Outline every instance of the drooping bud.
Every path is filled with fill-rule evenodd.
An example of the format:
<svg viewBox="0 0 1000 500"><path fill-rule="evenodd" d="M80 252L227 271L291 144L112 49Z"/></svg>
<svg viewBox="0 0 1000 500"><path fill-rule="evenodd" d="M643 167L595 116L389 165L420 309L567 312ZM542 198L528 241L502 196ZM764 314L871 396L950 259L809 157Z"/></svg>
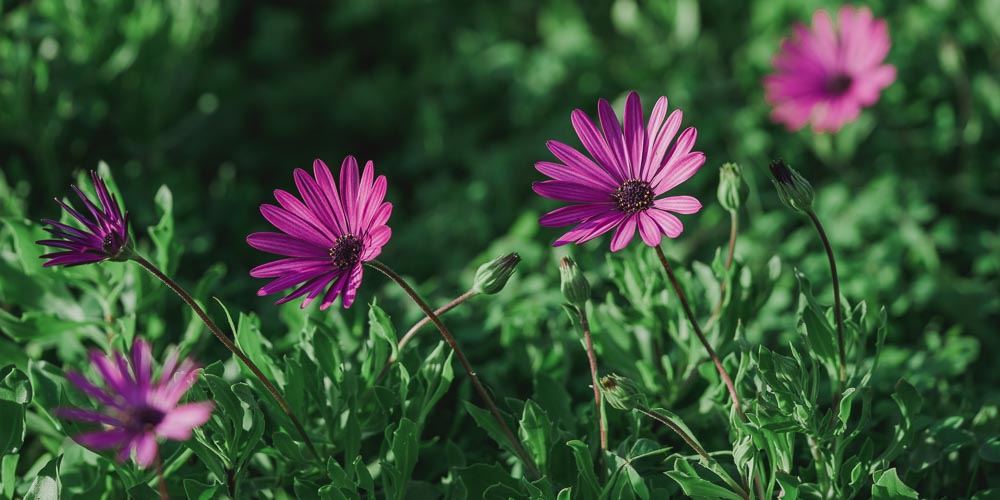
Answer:
<svg viewBox="0 0 1000 500"><path fill-rule="evenodd" d="M620 410L627 411L645 405L645 397L639 391L631 380L613 373L600 379L600 389L606 401L613 407Z"/></svg>
<svg viewBox="0 0 1000 500"><path fill-rule="evenodd" d="M769 167L773 177L773 182L783 203L792 209L807 213L812 211L812 204L814 197L814 192L810 184L796 171L786 165L784 161L779 159L771 162Z"/></svg>
<svg viewBox="0 0 1000 500"><path fill-rule="evenodd" d="M510 253L505 255L498 257L480 266L477 271L474 280L474 289L483 294L495 294L501 291L506 285L521 260L520 256L516 253Z"/></svg>
<svg viewBox="0 0 1000 500"><path fill-rule="evenodd" d="M720 180L717 193L718 199L723 208L729 211L737 211L740 207L742 202L745 197L746 190L742 178L741 169L737 163L724 163L720 170Z"/></svg>
<svg viewBox="0 0 1000 500"><path fill-rule="evenodd" d="M561 286L561 290L567 302L574 306L581 308L585 306L590 297L590 286L584 275L574 261L568 257L563 257L560 262Z"/></svg>

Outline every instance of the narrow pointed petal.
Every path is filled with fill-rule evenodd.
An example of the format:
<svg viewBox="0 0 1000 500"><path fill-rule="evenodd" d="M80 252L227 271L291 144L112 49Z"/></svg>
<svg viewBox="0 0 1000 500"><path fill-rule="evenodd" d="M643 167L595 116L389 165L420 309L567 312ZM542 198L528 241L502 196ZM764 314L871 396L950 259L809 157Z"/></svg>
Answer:
<svg viewBox="0 0 1000 500"><path fill-rule="evenodd" d="M611 241L611 251L616 252L626 247L635 234L637 222L636 223L637 215L632 215L627 217L621 225L619 225Z"/></svg>
<svg viewBox="0 0 1000 500"><path fill-rule="evenodd" d="M211 417L215 405L209 401L191 403L178 406L167 413L160 424L155 428L156 435L170 439L183 441L190 438L193 429L207 422Z"/></svg>

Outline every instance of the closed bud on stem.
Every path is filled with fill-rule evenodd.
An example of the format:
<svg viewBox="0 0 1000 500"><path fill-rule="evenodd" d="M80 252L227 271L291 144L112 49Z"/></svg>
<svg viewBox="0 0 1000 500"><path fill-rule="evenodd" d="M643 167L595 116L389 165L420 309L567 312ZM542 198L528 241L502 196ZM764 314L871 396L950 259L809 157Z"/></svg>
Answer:
<svg viewBox="0 0 1000 500"><path fill-rule="evenodd" d="M576 307L583 308L590 297L590 287L588 282L574 261L568 257L563 257L560 262L561 286L561 290L567 302Z"/></svg>
<svg viewBox="0 0 1000 500"><path fill-rule="evenodd" d="M486 263L479 267L476 273L474 281L474 289L480 293L489 295L498 293L504 288L521 260L520 256L516 253L511 253L498 257Z"/></svg>
<svg viewBox="0 0 1000 500"><path fill-rule="evenodd" d="M720 170L720 180L717 193L718 199L721 205L728 211L737 211L740 207L743 200L745 199L746 191L742 178L741 168L735 163L724 163Z"/></svg>
<svg viewBox="0 0 1000 500"><path fill-rule="evenodd" d="M771 162L769 167L773 177L773 182L783 203L790 208L806 213L811 213L814 196L813 188L798 172L786 165L784 161L779 159Z"/></svg>
<svg viewBox="0 0 1000 500"><path fill-rule="evenodd" d="M616 374L611 374L600 378L600 389L606 401L613 407L619 410L627 411L639 407L645 406L646 401L644 395L640 393L632 381Z"/></svg>

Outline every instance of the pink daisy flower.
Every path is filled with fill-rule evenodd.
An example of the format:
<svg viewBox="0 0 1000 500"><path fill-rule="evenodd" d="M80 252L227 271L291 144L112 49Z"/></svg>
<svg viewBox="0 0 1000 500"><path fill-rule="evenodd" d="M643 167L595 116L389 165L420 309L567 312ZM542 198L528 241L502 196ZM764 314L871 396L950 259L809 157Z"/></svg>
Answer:
<svg viewBox="0 0 1000 500"><path fill-rule="evenodd" d="M268 204L261 205L261 214L281 232L261 232L248 235L247 242L256 249L289 257L255 267L249 274L261 278L277 278L257 291L261 296L296 287L295 291L276 302L280 304L304 296L303 308L325 291L320 308L324 311L341 295L344 308L351 307L362 278L362 264L376 258L391 236L391 230L386 224L391 214L392 203L383 202L388 182L384 176L374 177L373 162L368 161L360 178L358 164L354 156L348 156L342 163L339 188L328 167L320 159L314 161L313 178L303 169L295 169L294 178L303 201L283 190L273 192L280 207Z"/></svg>
<svg viewBox="0 0 1000 500"><path fill-rule="evenodd" d="M610 104L604 99L599 100L600 131L583 111L576 109L570 117L578 136L593 160L568 145L555 141L547 142L548 149L563 163L538 162L535 169L553 179L533 183L533 191L544 197L573 204L553 211L541 217L538 223L547 227L576 226L556 241L554 247L570 243L581 244L616 228L611 241L611 251L618 251L627 246L637 229L643 241L650 246L659 246L663 235L674 238L681 234L684 225L671 213L692 214L700 210L702 203L690 196L661 196L690 178L706 162L703 152L691 152L698 133L695 128L689 127L681 133L671 149L667 150L681 125L682 111L676 110L667 117L667 97L660 97L651 113L649 123L645 126L639 96L633 91L626 100L623 128Z"/></svg>
<svg viewBox="0 0 1000 500"><path fill-rule="evenodd" d="M891 45L885 20L874 18L868 7L856 8L845 6L839 11L836 28L830 15L823 9L814 13L811 31L802 24L795 25L793 38L782 41L781 50L772 61L776 72L764 78L766 100L774 106L771 116L773 121L785 124L789 130L800 130L810 121L815 132L835 132L858 117L862 108L877 103L881 91L895 80L897 70L891 65L883 63Z"/></svg>
<svg viewBox="0 0 1000 500"><path fill-rule="evenodd" d="M104 429L74 436L74 440L86 447L96 450L119 448L117 459L122 462L134 453L134 458L139 467L148 467L156 461L158 453L157 437L181 441L189 439L193 429L207 422L214 408L213 402L207 401L184 404L177 404L195 382L199 373L197 365L189 359L180 360L178 351L174 350L169 353L158 377L154 379L150 344L137 338L128 358L117 352L112 357L95 350L90 353L91 364L103 379L103 388L98 387L77 372L67 371L67 377L72 384L105 407L102 412L77 408L59 408L55 413L62 418L102 424Z"/></svg>

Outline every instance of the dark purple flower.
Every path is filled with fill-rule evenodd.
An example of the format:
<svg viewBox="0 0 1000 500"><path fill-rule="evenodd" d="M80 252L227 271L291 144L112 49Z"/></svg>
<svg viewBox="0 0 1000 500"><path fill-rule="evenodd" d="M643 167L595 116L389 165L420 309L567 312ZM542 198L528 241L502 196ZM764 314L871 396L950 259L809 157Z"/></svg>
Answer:
<svg viewBox="0 0 1000 500"><path fill-rule="evenodd" d="M294 178L303 201L283 190L276 190L274 194L280 206L263 204L260 211L267 220L282 232L261 232L248 235L247 242L256 249L289 257L255 267L250 274L256 278L277 278L257 291L262 296L297 286L294 291L276 303L280 304L304 296L303 308L324 292L320 309L327 309L340 295L345 309L352 304L362 278L362 264L377 257L382 247L391 238L391 230L386 224L391 214L392 203L383 202L387 185L385 176L374 177L373 162L368 161L359 180L357 160L350 155L342 162L339 187L327 166L320 160L314 160L314 178L302 169L295 169Z"/></svg>
<svg viewBox="0 0 1000 500"><path fill-rule="evenodd" d="M181 441L189 439L193 429L207 422L214 407L213 402L207 401L184 404L177 404L195 382L199 373L197 365L187 357L181 361L178 351L172 350L168 355L158 378L154 378L150 344L138 339L134 343L129 358L116 351L112 357L95 350L90 353L91 364L103 380L103 389L93 384L77 372L67 371L67 377L72 384L105 407L102 412L77 408L62 408L55 411L62 418L101 424L104 429L74 436L74 440L86 447L96 450L118 448L117 460L123 461L133 454L137 465L147 467L155 462L158 452L157 437Z"/></svg>
<svg viewBox="0 0 1000 500"><path fill-rule="evenodd" d="M128 212L123 214L114 196L110 194L104 182L95 172L91 171L90 175L101 207L96 206L76 185L72 187L91 216L89 218L77 211L70 205L58 199L54 200L81 223L84 228L80 229L49 219L42 219L42 222L52 227L44 228L57 239L36 241L39 244L64 250L43 255L40 258L49 259L42 267L59 265L73 266L107 260L126 261L132 254L132 247L128 234Z"/></svg>
<svg viewBox="0 0 1000 500"><path fill-rule="evenodd" d="M634 92L627 97L624 114L624 130L610 104L604 98L599 101L600 130L582 110L572 112L572 123L581 141L593 160L568 145L555 141L548 141L548 149L563 163L541 162L536 164L537 170L553 179L533 183L534 191L544 197L573 204L553 211L540 218L540 224L547 227L576 226L556 241L555 246L571 243L581 244L616 228L611 244L611 251L621 250L631 241L637 229L648 246L659 246L663 234L674 239L684 230L681 221L671 213L690 214L700 211L701 203L691 196L659 197L690 178L706 162L703 152L691 152L697 136L697 130L690 127L680 134L673 147L669 147L680 126L683 112L676 110L667 117L667 98L661 96L651 113L648 128L644 122L639 96Z"/></svg>

